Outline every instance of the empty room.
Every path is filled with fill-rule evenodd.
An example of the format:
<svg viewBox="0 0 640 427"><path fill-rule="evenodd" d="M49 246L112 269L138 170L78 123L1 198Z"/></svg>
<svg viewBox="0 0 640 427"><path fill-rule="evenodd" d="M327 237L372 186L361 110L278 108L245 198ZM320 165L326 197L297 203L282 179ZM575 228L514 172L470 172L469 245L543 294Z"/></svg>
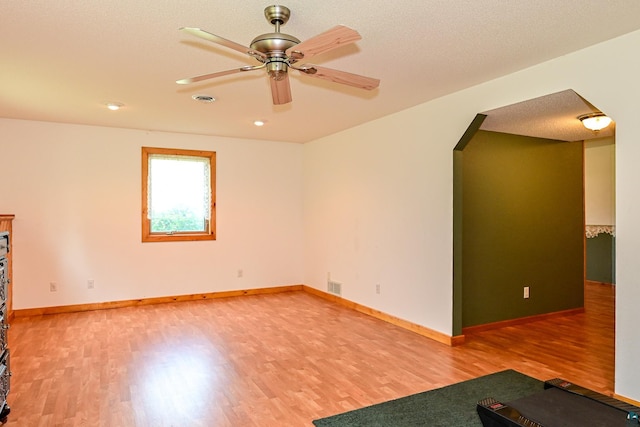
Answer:
<svg viewBox="0 0 640 427"><path fill-rule="evenodd" d="M636 321L640 293L639 146L640 3L632 1L494 1L352 2L296 0L279 6L256 1L118 2L33 1L0 4L0 160L5 176L0 193L0 336L0 421L17 426L226 426L483 425L480 401L490 397L509 404L544 426L521 400L559 378L634 409L640 406L640 351ZM607 126L589 129L589 120L605 121Z"/></svg>

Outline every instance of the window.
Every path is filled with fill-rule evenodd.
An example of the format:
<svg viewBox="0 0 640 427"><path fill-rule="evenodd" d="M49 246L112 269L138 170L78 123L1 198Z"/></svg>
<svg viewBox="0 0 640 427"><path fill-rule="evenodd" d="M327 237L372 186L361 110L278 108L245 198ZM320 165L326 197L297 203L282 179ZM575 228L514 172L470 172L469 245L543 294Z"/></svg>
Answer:
<svg viewBox="0 0 640 427"><path fill-rule="evenodd" d="M215 240L215 186L216 152L207 151L142 147L142 242L209 240Z"/></svg>

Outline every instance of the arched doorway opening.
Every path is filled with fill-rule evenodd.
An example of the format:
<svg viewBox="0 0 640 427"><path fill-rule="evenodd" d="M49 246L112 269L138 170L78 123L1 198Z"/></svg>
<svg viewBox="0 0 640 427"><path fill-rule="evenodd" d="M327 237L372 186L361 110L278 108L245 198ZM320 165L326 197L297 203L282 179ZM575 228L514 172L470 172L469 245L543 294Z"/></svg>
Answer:
<svg viewBox="0 0 640 427"><path fill-rule="evenodd" d="M481 325L505 325L508 321L544 314L575 310L584 308L583 289L585 279L614 283L613 241L614 229L614 158L615 126L596 133L584 128L577 116L599 110L571 89L542 97L478 114L454 150L454 335L463 335L465 328ZM589 278L596 263L599 277Z"/></svg>

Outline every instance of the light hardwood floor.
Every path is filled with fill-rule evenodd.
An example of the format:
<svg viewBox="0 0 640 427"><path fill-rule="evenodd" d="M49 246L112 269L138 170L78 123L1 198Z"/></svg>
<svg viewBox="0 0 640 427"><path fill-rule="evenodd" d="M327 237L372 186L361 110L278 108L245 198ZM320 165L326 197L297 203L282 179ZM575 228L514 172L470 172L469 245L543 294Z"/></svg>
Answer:
<svg viewBox="0 0 640 427"><path fill-rule="evenodd" d="M311 420L511 368L542 380L560 377L607 394L613 393L614 335L614 292L608 285L587 285L585 313L473 334L461 347L450 347L303 292L248 296L205 301L187 302L15 319L9 331L13 373L8 426L154 426L312 426Z"/></svg>

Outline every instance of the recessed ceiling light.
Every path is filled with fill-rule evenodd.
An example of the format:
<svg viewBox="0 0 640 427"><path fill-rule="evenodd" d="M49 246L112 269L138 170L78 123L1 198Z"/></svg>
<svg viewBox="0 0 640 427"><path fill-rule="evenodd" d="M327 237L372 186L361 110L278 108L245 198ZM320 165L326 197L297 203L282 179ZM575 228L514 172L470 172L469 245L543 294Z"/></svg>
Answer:
<svg viewBox="0 0 640 427"><path fill-rule="evenodd" d="M254 125L259 127L264 126L266 122L262 120L256 120L255 122L254 120Z"/></svg>
<svg viewBox="0 0 640 427"><path fill-rule="evenodd" d="M106 105L109 110L116 111L120 109L123 105L122 103L114 102L110 102L106 104Z"/></svg>
<svg viewBox="0 0 640 427"><path fill-rule="evenodd" d="M216 100L213 96L202 94L192 95L192 99L205 103L210 103L215 101Z"/></svg>

